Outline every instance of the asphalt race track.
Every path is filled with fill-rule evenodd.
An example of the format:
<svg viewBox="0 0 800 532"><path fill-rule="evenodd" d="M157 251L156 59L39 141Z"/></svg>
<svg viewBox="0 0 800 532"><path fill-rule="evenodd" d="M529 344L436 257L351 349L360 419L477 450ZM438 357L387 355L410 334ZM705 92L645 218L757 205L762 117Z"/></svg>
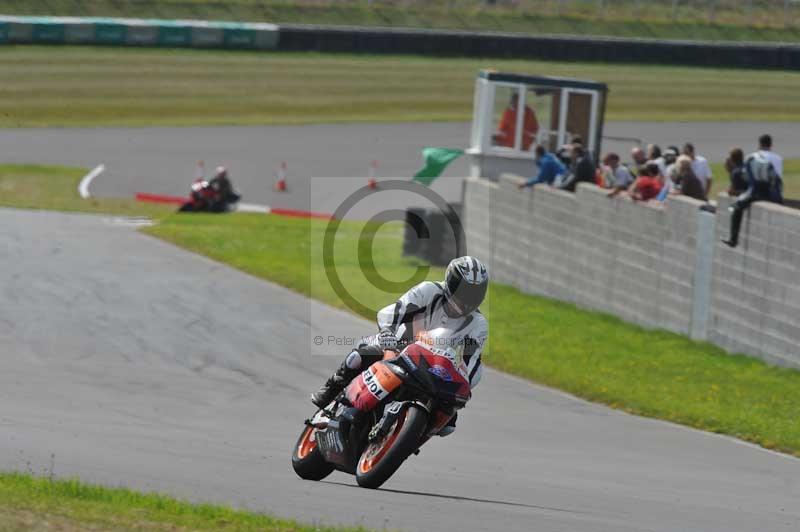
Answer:
<svg viewBox="0 0 800 532"><path fill-rule="evenodd" d="M137 232L131 222L110 217L0 210L0 279L3 297L0 313L0 468L79 476L86 481L163 491L193 500L226 503L327 524L343 523L408 530L686 531L795 531L800 529L800 461L733 440L611 410L492 371L486 373L454 436L430 442L378 492L357 488L352 477L337 473L320 483L299 480L290 468L290 450L310 409L307 396L337 363L344 347L330 347L331 357L310 355L314 335L357 335L372 331L371 324Z"/></svg>
<svg viewBox="0 0 800 532"><path fill-rule="evenodd" d="M378 161L377 178L410 178L421 166L421 149L426 146L465 148L469 135L469 123L408 123L404 124L340 124L296 126L159 128L15 129L0 130L0 150L4 162L68 164L92 168L101 163L108 169L92 183L91 192L99 196L132 196L138 192L185 196L194 175L196 160L205 159L208 173L219 164L229 167L235 184L244 194L243 202L332 213L350 193L366 184L371 161ZM722 161L733 146L753 151L759 134L770 132L775 140L775 149L786 157L800 157L800 130L795 124L738 122L662 123L615 122L607 125L605 135L615 137L634 137L666 146L691 141L712 161ZM431 188L448 201L459 201L461 197L461 178L469 174L468 160L464 157L455 161ZM430 206L419 198L385 195L379 199L382 208L404 208L410 205ZM289 192L274 192L276 172L282 161L287 161ZM604 141L603 150L616 150L625 157L632 144L628 141ZM350 217L367 219L372 213L365 204L352 210Z"/></svg>

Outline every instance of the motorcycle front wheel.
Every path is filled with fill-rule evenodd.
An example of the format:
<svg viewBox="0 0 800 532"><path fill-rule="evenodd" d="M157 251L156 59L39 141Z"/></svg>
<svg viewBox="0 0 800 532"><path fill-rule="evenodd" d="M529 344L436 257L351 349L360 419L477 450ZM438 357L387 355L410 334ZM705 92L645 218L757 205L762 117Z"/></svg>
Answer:
<svg viewBox="0 0 800 532"><path fill-rule="evenodd" d="M400 466L417 448L428 422L428 413L418 406L411 404L406 404L399 414L396 421L386 436L369 444L362 454L356 467L356 481L362 487L374 489L379 487L394 474Z"/></svg>
<svg viewBox="0 0 800 532"><path fill-rule="evenodd" d="M334 466L326 461L320 453L315 440L315 429L311 426L306 426L296 443L292 457L292 466L297 475L304 479L317 481L325 478L334 470Z"/></svg>

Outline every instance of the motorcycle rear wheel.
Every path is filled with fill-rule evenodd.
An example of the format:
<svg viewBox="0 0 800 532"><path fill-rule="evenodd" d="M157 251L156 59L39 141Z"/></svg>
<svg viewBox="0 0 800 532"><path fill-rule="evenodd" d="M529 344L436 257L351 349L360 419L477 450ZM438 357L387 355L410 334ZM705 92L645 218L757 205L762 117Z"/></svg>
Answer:
<svg viewBox="0 0 800 532"><path fill-rule="evenodd" d="M428 422L428 413L418 406L410 404L404 406L388 435L378 441L369 444L362 454L356 467L356 479L359 486L372 489L378 488L395 473L402 464L417 448Z"/></svg>
<svg viewBox="0 0 800 532"><path fill-rule="evenodd" d="M334 466L324 459L319 450L313 437L314 431L314 427L310 426L306 426L295 445L292 457L292 466L297 475L304 479L317 481L325 478L334 470Z"/></svg>

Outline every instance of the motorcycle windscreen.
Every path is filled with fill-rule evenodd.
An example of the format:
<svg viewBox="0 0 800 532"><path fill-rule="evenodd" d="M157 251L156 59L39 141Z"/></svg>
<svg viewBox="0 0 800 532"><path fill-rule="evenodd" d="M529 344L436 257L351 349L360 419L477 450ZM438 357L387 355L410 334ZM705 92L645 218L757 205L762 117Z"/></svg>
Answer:
<svg viewBox="0 0 800 532"><path fill-rule="evenodd" d="M402 381L384 362L377 362L364 371L355 379L351 382L346 391L347 398L354 407L361 411L371 411L393 391L399 387Z"/></svg>

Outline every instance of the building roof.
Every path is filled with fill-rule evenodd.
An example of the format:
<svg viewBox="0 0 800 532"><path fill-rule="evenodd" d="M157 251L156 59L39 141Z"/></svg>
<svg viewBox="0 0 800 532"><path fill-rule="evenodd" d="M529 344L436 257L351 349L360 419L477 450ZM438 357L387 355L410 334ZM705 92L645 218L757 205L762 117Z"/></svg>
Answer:
<svg viewBox="0 0 800 532"><path fill-rule="evenodd" d="M518 83L532 85L586 89L599 91L604 93L609 91L607 84L589 80L584 80L547 76L529 75L499 72L490 70L480 70L478 77L497 82Z"/></svg>

